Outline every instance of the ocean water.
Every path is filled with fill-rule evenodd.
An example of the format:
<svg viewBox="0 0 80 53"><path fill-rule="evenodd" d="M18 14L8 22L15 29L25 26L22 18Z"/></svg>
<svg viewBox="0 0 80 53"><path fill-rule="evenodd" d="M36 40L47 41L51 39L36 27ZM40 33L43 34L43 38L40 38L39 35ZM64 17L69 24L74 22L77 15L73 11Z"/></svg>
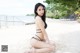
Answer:
<svg viewBox="0 0 80 53"><path fill-rule="evenodd" d="M0 27L7 26L13 26L16 25L14 26L25 25L26 23L30 23L34 22L34 16L0 16Z"/></svg>

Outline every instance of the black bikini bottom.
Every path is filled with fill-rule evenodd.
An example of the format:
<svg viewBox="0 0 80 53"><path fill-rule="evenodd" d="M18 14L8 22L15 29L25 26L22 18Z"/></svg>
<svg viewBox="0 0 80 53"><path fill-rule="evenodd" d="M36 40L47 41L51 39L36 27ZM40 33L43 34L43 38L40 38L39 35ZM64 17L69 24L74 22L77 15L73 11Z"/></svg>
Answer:
<svg viewBox="0 0 80 53"><path fill-rule="evenodd" d="M32 38L37 40L40 41L45 41L43 40L38 36L36 35L38 37L32 37Z"/></svg>

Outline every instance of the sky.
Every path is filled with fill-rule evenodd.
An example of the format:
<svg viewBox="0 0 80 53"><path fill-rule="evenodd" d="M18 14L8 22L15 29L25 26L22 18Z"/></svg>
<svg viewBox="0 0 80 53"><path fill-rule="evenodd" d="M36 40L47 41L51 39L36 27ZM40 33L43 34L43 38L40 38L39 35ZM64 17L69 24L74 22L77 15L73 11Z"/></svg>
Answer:
<svg viewBox="0 0 80 53"><path fill-rule="evenodd" d="M27 14L33 14L34 12L34 8L35 4L39 2L45 5L46 5L46 4L42 2L46 0L0 0L0 15L4 15L17 16L25 16Z"/></svg>

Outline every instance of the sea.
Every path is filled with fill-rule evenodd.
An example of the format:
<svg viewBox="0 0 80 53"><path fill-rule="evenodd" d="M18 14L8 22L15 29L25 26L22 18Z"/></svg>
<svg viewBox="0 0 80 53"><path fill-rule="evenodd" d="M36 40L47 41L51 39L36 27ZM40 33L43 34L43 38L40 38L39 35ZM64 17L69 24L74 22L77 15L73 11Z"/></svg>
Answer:
<svg viewBox="0 0 80 53"><path fill-rule="evenodd" d="M15 26L26 25L28 23L34 23L34 16L10 16L0 15L0 27L4 27L8 26L6 27L11 26Z"/></svg>

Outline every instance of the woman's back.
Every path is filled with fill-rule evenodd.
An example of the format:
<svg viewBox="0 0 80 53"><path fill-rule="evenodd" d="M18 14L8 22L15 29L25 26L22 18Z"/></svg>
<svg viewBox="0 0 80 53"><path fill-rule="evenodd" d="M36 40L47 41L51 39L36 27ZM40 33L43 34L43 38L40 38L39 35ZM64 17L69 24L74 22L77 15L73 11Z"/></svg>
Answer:
<svg viewBox="0 0 80 53"><path fill-rule="evenodd" d="M42 17L36 16L36 21L35 19L36 27L36 35L40 37L42 39L44 39L44 36L42 31L40 27L40 26L44 27L44 23L41 18Z"/></svg>

